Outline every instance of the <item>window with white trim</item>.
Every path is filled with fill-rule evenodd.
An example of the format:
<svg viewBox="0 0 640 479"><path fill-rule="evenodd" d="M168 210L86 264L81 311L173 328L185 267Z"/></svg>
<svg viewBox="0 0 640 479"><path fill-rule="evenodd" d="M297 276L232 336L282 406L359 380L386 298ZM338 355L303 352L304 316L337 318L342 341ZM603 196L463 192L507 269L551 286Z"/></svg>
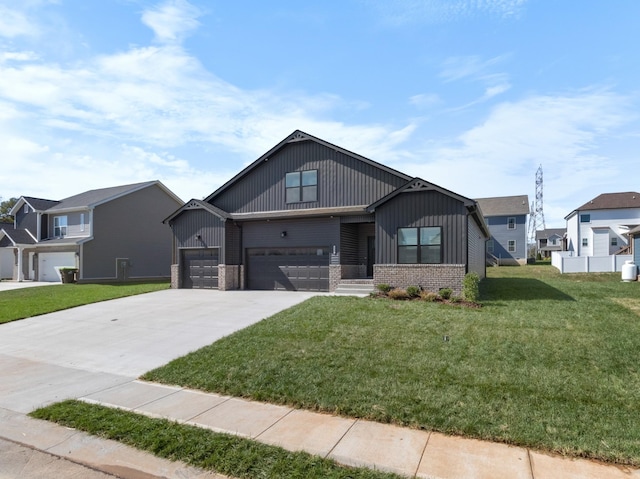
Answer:
<svg viewBox="0 0 640 479"><path fill-rule="evenodd" d="M62 237L66 236L67 232L67 216L57 216L53 218L54 230L54 237Z"/></svg>
<svg viewBox="0 0 640 479"><path fill-rule="evenodd" d="M590 223L591 221L590 214L581 214L580 217L580 223Z"/></svg>
<svg viewBox="0 0 640 479"><path fill-rule="evenodd" d="M508 217L507 221L507 225L508 229L516 229L516 218L514 217Z"/></svg>
<svg viewBox="0 0 640 479"><path fill-rule="evenodd" d="M508 243L508 252L512 253L516 252L516 240L509 240Z"/></svg>
<svg viewBox="0 0 640 479"><path fill-rule="evenodd" d="M582 246L584 247L588 247L588 238L582 238Z"/></svg>
<svg viewBox="0 0 640 479"><path fill-rule="evenodd" d="M303 171L291 172L285 174L285 199L286 203L293 203L317 201L317 194L318 174L318 170L307 170Z"/></svg>
<svg viewBox="0 0 640 479"><path fill-rule="evenodd" d="M398 264L438 264L442 263L442 227L421 227L419 228L398 228Z"/></svg>
<svg viewBox="0 0 640 479"><path fill-rule="evenodd" d="M611 246L618 246L618 238L616 237L611 237Z"/></svg>

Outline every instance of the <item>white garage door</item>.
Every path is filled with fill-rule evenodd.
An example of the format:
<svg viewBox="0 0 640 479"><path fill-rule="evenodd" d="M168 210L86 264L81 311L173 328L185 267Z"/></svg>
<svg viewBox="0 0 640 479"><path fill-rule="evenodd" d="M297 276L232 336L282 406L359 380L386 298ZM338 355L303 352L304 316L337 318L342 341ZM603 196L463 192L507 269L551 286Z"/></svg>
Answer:
<svg viewBox="0 0 640 479"><path fill-rule="evenodd" d="M0 279L11 279L13 276L13 268L15 260L14 250L11 248L0 248Z"/></svg>
<svg viewBox="0 0 640 479"><path fill-rule="evenodd" d="M39 253L38 257L39 275L38 281L61 282L61 277L57 268L64 267L76 268L76 257L74 252L58 252L56 253Z"/></svg>

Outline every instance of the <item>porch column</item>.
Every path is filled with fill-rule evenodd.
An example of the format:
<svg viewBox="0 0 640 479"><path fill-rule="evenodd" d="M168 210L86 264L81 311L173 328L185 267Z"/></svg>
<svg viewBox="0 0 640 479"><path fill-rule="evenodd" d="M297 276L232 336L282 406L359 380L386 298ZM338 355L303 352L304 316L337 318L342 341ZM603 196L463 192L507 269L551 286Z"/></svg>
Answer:
<svg viewBox="0 0 640 479"><path fill-rule="evenodd" d="M22 265L22 254L23 250L22 247L18 246L17 248L18 252L18 259L17 263L18 267L17 281L22 282L24 278L23 276Z"/></svg>

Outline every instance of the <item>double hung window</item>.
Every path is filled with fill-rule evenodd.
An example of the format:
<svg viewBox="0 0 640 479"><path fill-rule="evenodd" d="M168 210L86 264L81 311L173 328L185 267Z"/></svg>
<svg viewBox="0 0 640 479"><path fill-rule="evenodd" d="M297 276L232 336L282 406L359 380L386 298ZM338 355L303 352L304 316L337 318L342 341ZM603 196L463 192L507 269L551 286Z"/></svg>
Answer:
<svg viewBox="0 0 640 479"><path fill-rule="evenodd" d="M62 237L66 236L67 232L67 216L57 216L53 218L54 226L54 237Z"/></svg>

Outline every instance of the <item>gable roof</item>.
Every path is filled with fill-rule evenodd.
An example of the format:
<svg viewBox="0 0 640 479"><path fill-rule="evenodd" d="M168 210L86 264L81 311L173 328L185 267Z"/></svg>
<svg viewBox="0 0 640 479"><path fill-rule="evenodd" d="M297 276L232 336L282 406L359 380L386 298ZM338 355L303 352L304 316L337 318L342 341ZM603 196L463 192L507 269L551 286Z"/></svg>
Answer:
<svg viewBox="0 0 640 479"><path fill-rule="evenodd" d="M44 211L53 206L59 203L59 201L25 196L21 196L16 203L11 209L9 213L14 216L25 203L29 205L34 211L40 212Z"/></svg>
<svg viewBox="0 0 640 479"><path fill-rule="evenodd" d="M529 206L528 195L519 195L515 196L492 197L484 198L480 198L476 199L484 216L496 216L519 215L525 215L530 213Z"/></svg>
<svg viewBox="0 0 640 479"><path fill-rule="evenodd" d="M412 179L405 184L367 207L366 211L370 213L374 212L376 208L392 199L398 195L404 193L423 191L435 191L455 199L462 202L472 216L488 238L490 234L483 216L478 207L476 200L470 199L417 177Z"/></svg>
<svg viewBox="0 0 640 479"><path fill-rule="evenodd" d="M158 185L167 193L175 199L178 203L182 203L182 201L157 180L145 182L98 189L90 190L64 199L54 206L48 209L47 212L62 212L82 208L92 208L121 197L154 185Z"/></svg>
<svg viewBox="0 0 640 479"><path fill-rule="evenodd" d="M169 216L163 220L163 224L169 222L179 215L185 211L189 210L202 209L224 220L231 218L231 215L225 211L209 203L196 199L192 199L179 208Z"/></svg>
<svg viewBox="0 0 640 479"><path fill-rule="evenodd" d="M0 236L7 237L14 246L18 244L27 245L31 245L37 243L36 239L25 229L14 229L2 228L0 231Z"/></svg>
<svg viewBox="0 0 640 479"><path fill-rule="evenodd" d="M567 230L566 228L550 228L542 230L536 231L536 240L543 239L547 239L554 235L562 238L566 234Z"/></svg>
<svg viewBox="0 0 640 479"><path fill-rule="evenodd" d="M601 194L583 205L576 210L582 211L608 209L640 208L640 193L634 192L622 192L618 193L609 193Z"/></svg>
<svg viewBox="0 0 640 479"><path fill-rule="evenodd" d="M210 195L203 200L207 203L222 193L261 164L287 145L293 143L304 141L312 141L368 164L404 179L408 181L411 177L399 171L345 149L313 136L300 130L295 131L240 172L220 187Z"/></svg>

